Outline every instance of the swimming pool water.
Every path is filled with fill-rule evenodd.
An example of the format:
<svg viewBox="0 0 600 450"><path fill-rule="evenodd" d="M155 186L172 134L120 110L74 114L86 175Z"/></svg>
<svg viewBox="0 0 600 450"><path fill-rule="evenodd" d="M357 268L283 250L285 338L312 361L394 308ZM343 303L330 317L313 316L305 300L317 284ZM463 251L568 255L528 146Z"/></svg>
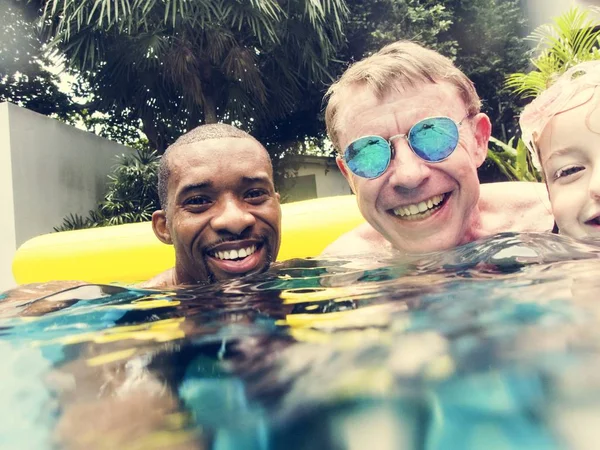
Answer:
<svg viewBox="0 0 600 450"><path fill-rule="evenodd" d="M24 449L62 448L277 449L516 449L593 448L600 439L600 305L600 247L553 235L531 234L505 234L453 250L409 259L405 257L291 260L269 273L225 283L163 292L91 285L77 288L27 304L11 303L10 297L0 302L0 353L4 367L0 374L0 447Z"/></svg>

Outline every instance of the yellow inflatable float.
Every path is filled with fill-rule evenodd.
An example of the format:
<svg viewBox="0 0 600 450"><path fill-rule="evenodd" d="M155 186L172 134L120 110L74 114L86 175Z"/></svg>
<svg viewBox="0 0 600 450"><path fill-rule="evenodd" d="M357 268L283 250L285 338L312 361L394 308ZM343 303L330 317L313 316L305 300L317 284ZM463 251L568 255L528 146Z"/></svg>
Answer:
<svg viewBox="0 0 600 450"><path fill-rule="evenodd" d="M146 280L175 264L173 247L160 243L153 233L150 222L48 234L36 237L24 243L18 250L13 261L13 273L16 281L21 284L54 280L82 280L95 283L108 283L112 282L131 283ZM358 210L354 196L348 195L302 201L282 205L282 243L277 260L318 256L330 242L365 221Z"/></svg>

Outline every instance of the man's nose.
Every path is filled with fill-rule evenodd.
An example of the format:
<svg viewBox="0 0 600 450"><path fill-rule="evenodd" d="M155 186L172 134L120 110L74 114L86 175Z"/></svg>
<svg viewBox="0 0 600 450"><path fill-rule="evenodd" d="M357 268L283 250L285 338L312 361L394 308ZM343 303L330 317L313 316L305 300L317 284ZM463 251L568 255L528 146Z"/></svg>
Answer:
<svg viewBox="0 0 600 450"><path fill-rule="evenodd" d="M256 220L253 214L250 213L247 208L247 204L243 200L233 199L227 199L222 201L222 203L216 211L211 221L211 226L215 231L228 232L232 234L241 235L247 228L251 227L255 224Z"/></svg>
<svg viewBox="0 0 600 450"><path fill-rule="evenodd" d="M430 176L431 170L425 161L416 155L409 146L406 138L398 138L391 143L394 147L394 157L390 163L390 169L391 173L388 181L395 187L399 187L407 189L414 189L420 186Z"/></svg>

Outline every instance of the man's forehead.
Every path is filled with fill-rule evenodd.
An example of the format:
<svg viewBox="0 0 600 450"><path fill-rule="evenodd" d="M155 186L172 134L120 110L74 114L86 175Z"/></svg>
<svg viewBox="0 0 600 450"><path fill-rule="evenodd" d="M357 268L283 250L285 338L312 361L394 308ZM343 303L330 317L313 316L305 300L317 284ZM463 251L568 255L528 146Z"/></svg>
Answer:
<svg viewBox="0 0 600 450"><path fill-rule="evenodd" d="M440 96L448 97L461 102L461 97L458 88L449 81L443 80L436 80L434 81L416 81L412 83L405 83L397 82L388 84L385 89L381 91L380 98L382 99L391 95L405 95L408 97L419 96L425 91L436 94Z"/></svg>
<svg viewBox="0 0 600 450"><path fill-rule="evenodd" d="M339 113L344 111L358 109L369 106L382 105L400 100L404 97L408 99L412 99L421 97L426 94L433 97L438 97L443 100L460 105L464 103L459 93L457 88L448 82L420 82L413 85L404 85L400 83L392 83L383 89L376 89L364 83L351 85L343 88L340 92Z"/></svg>
<svg viewBox="0 0 600 450"><path fill-rule="evenodd" d="M355 119L360 115L360 125L367 125L371 121L377 121L384 115L389 115L392 111L403 116L407 121L423 115L448 115L452 116L452 112L460 108L464 109L465 105L457 89L451 84L447 82L434 83L430 82L422 82L413 86L393 85L379 92L365 84L355 85L355 91L351 87L347 87L340 102L337 121L339 131L345 133L356 128ZM406 104L402 104L402 100L406 100Z"/></svg>
<svg viewBox="0 0 600 450"><path fill-rule="evenodd" d="M233 176L242 177L260 173L272 179L272 171L269 156L263 146L252 138L220 138L204 140L182 145L172 149L169 155L169 164L170 170L169 185L173 187L184 179L193 178L204 178L208 181L214 178Z"/></svg>
<svg viewBox="0 0 600 450"><path fill-rule="evenodd" d="M231 160L237 158L243 158L246 160L255 160L270 165L270 161L269 156L266 150L259 142L252 138L227 137L223 138L208 139L180 145L172 148L169 154L169 165L171 169L179 166L200 165L204 165L208 166L217 161L225 159Z"/></svg>

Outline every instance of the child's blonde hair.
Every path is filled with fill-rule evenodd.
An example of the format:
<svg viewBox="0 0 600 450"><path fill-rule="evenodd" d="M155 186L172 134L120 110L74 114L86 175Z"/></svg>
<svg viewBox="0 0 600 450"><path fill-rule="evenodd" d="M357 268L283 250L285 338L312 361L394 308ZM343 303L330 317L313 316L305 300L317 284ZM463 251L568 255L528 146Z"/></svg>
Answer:
<svg viewBox="0 0 600 450"><path fill-rule="evenodd" d="M571 104L571 100L579 93L586 89L600 85L600 60L581 63L568 70L555 81L551 86L525 107L520 117L520 124L523 140L531 153L533 165L543 174L540 159L538 141L545 128L555 115L582 105L588 101L591 97L577 104Z"/></svg>

